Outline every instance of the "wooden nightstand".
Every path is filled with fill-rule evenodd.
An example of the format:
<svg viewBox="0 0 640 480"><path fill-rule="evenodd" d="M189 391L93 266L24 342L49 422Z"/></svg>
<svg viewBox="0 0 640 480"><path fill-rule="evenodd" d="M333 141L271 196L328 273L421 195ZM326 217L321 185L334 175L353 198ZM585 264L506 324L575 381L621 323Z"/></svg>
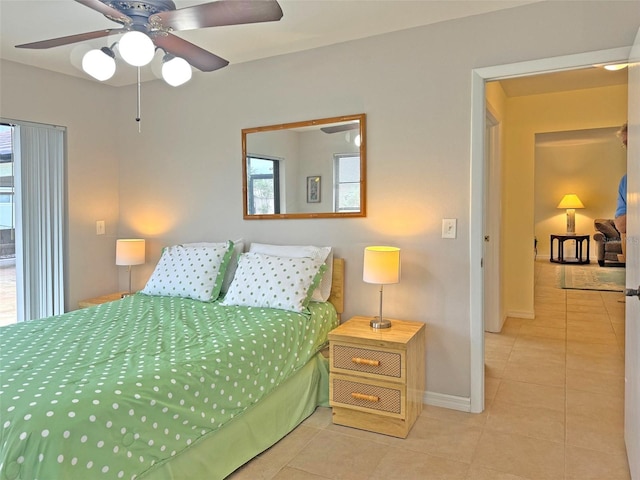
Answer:
<svg viewBox="0 0 640 480"><path fill-rule="evenodd" d="M392 327L388 329L372 329L369 324L371 317L356 317L352 318L329 333L330 349L330 404L333 409L333 423L398 437L405 438L422 410L425 384L425 327L423 323L396 320L392 320Z"/></svg>
<svg viewBox="0 0 640 480"><path fill-rule="evenodd" d="M123 295L129 292L117 292L114 293L98 297L82 300L77 303L80 308L85 308L102 304L121 299Z"/></svg>

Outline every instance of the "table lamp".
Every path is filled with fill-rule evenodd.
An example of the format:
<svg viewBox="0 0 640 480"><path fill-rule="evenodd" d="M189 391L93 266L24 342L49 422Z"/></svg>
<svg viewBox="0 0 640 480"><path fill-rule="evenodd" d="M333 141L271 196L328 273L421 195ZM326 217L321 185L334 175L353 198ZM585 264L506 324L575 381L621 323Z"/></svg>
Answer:
<svg viewBox="0 0 640 480"><path fill-rule="evenodd" d="M371 246L365 248L364 252L363 273L363 281L367 283L380 284L380 297L379 316L370 321L370 326L375 329L391 328L391 322L383 317L382 311L383 307L383 285L398 283L400 276L400 249L395 247L383 246Z"/></svg>
<svg viewBox="0 0 640 480"><path fill-rule="evenodd" d="M556 208L561 208L566 209L567 221L567 235L575 235L575 208L584 208L583 204L576 194L566 194Z"/></svg>
<svg viewBox="0 0 640 480"><path fill-rule="evenodd" d="M129 280L128 295L131 295L131 266L136 265L145 264L145 239L118 239L116 245L116 265L124 265L128 267Z"/></svg>

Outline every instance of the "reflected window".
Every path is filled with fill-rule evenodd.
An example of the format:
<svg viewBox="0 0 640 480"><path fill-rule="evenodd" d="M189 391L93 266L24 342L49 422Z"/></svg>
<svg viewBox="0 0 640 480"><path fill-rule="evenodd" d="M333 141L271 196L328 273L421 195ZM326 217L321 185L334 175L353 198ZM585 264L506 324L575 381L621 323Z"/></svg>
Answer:
<svg viewBox="0 0 640 480"><path fill-rule="evenodd" d="M360 171L360 156L352 154L336 154L334 157L334 212L356 212L360 211L360 184L361 180Z"/></svg>
<svg viewBox="0 0 640 480"><path fill-rule="evenodd" d="M248 176L248 206L249 214L280 214L280 175L279 160L254 156L247 156Z"/></svg>

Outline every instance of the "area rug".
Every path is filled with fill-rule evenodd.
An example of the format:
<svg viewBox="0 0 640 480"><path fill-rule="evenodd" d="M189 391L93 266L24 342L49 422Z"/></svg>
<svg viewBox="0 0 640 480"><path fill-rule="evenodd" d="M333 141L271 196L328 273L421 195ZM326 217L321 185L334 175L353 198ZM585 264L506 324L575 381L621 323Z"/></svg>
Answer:
<svg viewBox="0 0 640 480"><path fill-rule="evenodd" d="M560 286L564 289L592 290L605 291L624 291L625 279L625 268L606 268L591 266L590 267L574 265L562 265L560 275Z"/></svg>

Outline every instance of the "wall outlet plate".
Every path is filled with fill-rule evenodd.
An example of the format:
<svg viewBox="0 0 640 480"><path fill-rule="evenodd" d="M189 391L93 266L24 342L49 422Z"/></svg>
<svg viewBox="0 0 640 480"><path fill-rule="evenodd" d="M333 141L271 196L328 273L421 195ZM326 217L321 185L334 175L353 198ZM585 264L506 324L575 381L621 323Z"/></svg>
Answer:
<svg viewBox="0 0 640 480"><path fill-rule="evenodd" d="M457 235L457 219L442 219L442 238L451 239L455 239Z"/></svg>
<svg viewBox="0 0 640 480"><path fill-rule="evenodd" d="M96 235L104 235L105 233L105 221L103 220L99 221L96 221Z"/></svg>

